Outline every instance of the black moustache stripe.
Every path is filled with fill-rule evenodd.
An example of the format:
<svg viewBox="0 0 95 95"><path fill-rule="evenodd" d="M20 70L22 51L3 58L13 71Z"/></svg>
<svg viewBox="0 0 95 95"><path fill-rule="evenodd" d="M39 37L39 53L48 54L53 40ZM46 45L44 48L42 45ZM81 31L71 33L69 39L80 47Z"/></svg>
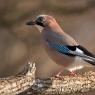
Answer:
<svg viewBox="0 0 95 95"><path fill-rule="evenodd" d="M43 23L39 22L36 22L36 24L41 26L44 27Z"/></svg>

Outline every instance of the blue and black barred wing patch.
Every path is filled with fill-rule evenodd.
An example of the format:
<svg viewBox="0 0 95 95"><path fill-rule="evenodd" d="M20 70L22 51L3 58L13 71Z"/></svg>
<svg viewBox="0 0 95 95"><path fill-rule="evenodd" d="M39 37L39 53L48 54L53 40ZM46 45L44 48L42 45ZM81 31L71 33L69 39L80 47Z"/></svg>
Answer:
<svg viewBox="0 0 95 95"><path fill-rule="evenodd" d="M49 46L54 49L60 53L70 56L74 56L72 57L76 56L80 57L84 60L93 65L95 65L95 56L86 49L83 47L79 45L77 46L72 46L60 44L48 41Z"/></svg>
<svg viewBox="0 0 95 95"><path fill-rule="evenodd" d="M71 56L77 56L81 57L85 59L93 59L94 58L95 60L95 56L86 49L80 45L76 46L72 46L66 45L61 44L48 41L49 46L59 52L66 55Z"/></svg>
<svg viewBox="0 0 95 95"><path fill-rule="evenodd" d="M75 54L71 53L71 51L75 51L76 50L76 46L69 46L55 43L49 42L48 41L49 46L54 49L60 53L70 56L77 56Z"/></svg>

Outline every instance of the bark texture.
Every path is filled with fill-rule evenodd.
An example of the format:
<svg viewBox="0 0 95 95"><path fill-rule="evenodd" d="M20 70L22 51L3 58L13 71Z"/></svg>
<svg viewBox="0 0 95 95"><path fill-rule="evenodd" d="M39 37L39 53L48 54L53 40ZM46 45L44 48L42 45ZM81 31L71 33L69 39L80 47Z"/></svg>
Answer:
<svg viewBox="0 0 95 95"><path fill-rule="evenodd" d="M35 69L35 64L33 64L29 63L28 66L29 66L28 71L25 75L11 76L13 77L5 78L1 78L0 81L0 95L17 95L22 92L29 88L32 84L33 86L33 84L35 81L35 73L36 67Z"/></svg>
<svg viewBox="0 0 95 95"><path fill-rule="evenodd" d="M95 73L94 71L90 71L86 72L85 73L81 75L71 76L63 76L59 78L55 78L53 77L41 80L39 79L35 79L35 74L36 68L34 63L29 63L28 66L29 64L28 68L28 72L24 75L22 75L6 78L4 78L0 79L0 95L64 95L68 93L68 94L72 95L72 93L76 95L81 95L77 93L82 93L87 92L87 93L95 89ZM93 95L95 94L90 94Z"/></svg>

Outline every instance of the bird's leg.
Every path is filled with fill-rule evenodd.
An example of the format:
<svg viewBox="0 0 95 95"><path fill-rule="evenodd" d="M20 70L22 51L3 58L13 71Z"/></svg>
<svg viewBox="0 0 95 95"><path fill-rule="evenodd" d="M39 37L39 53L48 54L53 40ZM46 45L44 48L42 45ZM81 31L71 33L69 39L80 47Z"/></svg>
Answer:
<svg viewBox="0 0 95 95"><path fill-rule="evenodd" d="M69 71L69 75L72 76L76 76L78 74L74 71Z"/></svg>
<svg viewBox="0 0 95 95"><path fill-rule="evenodd" d="M59 78L60 80L62 78L61 74L63 73L63 69L55 75L55 78Z"/></svg>
<svg viewBox="0 0 95 95"><path fill-rule="evenodd" d="M62 74L64 69L60 69L62 70L56 75L54 76L57 78L63 79L62 78L61 74ZM68 66L68 64L64 64L64 67L63 68Z"/></svg>

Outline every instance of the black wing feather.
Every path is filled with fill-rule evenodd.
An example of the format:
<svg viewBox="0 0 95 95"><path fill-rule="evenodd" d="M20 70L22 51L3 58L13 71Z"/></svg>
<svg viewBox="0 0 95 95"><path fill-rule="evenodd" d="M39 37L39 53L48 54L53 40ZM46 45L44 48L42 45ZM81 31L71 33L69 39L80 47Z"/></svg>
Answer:
<svg viewBox="0 0 95 95"><path fill-rule="evenodd" d="M93 65L95 65L95 55L94 55L87 50L87 49L80 45L76 46L66 46L70 49L68 50L75 51L78 49L82 51L84 55L88 56L93 58L94 59L89 59L91 60L83 58L83 60ZM72 56L73 57L74 56L78 56L74 54L69 54L71 53L67 54L69 53L65 54L65 55Z"/></svg>
<svg viewBox="0 0 95 95"><path fill-rule="evenodd" d="M91 53L86 49L82 46L80 45L79 45L76 47L83 51L84 54L92 57L95 57L95 55L94 55Z"/></svg>
<svg viewBox="0 0 95 95"><path fill-rule="evenodd" d="M95 55L94 55L91 53L86 49L82 46L81 45L73 46L65 45L53 43L47 40L50 46L51 47L58 51L59 52L68 56L74 57L77 56L81 57L82 59L93 65L95 65Z"/></svg>

